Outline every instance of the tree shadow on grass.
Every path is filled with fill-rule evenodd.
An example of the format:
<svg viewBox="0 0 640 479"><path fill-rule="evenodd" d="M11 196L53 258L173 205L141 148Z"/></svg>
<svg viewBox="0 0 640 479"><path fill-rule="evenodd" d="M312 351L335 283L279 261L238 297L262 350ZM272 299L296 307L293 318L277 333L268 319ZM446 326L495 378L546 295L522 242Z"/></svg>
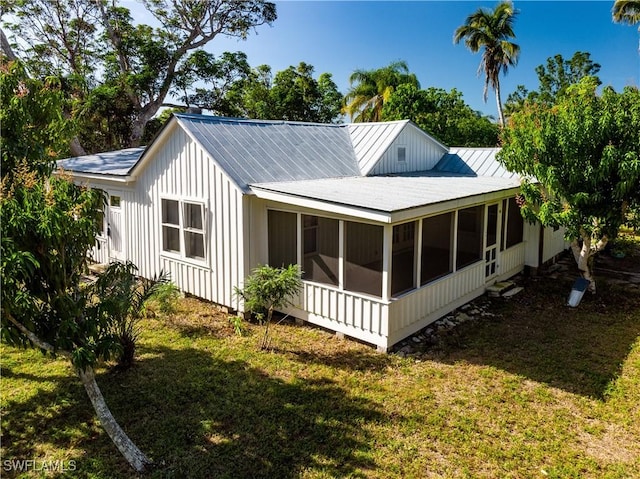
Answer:
<svg viewBox="0 0 640 479"><path fill-rule="evenodd" d="M364 425L385 420L381 405L351 395L329 379L285 381L271 376L241 360L223 360L198 349L146 348L152 356L138 362L132 370L118 374L104 373L98 377L98 382L114 416L134 441L155 463L147 477L162 478L295 478L310 470L329 477L364 477L364 471L374 468L372 441ZM79 381L71 377L57 382L55 391L41 391L25 402L7 405L3 419L5 456L31 459L39 447L51 443L65 450L73 445L80 454L74 458L78 470L68 473L67 477L135 477L94 418L93 411ZM62 393L68 397L64 404L56 404Z"/></svg>
<svg viewBox="0 0 640 479"><path fill-rule="evenodd" d="M82 477L77 474L90 464L90 468L98 468L105 471L128 472L113 445L100 426L80 381L71 371L69 366L69 373L66 377L61 375L41 377L14 371L9 372L7 378L23 380L38 384L37 386L29 385L25 390L36 391L27 399L4 397L2 407L2 457L1 474L3 478L21 477L21 471L29 477L44 475L48 477ZM55 466L54 461L63 461ZM3 376L7 371L3 367ZM30 464L26 461L36 461ZM41 474L35 474L39 469ZM82 452L86 447L87 453Z"/></svg>
<svg viewBox="0 0 640 479"><path fill-rule="evenodd" d="M443 337L440 350L434 353L433 358L448 363L466 361L474 364L489 365L577 394L602 400L606 397L607 388L619 375L623 364L640 332L640 293L633 293L605 281L599 281L597 296L585 295L579 308L569 308L566 303L573 280L566 278L553 279L541 278L526 284L523 292L509 300L501 298L492 299L491 311L500 315L496 319L471 322L461 325Z"/></svg>
<svg viewBox="0 0 640 479"><path fill-rule="evenodd" d="M273 351L288 355L293 360L310 365L317 364L322 364L333 368L352 371L359 371L378 372L383 371L394 364L393 358L388 355L376 353L375 349L357 351L353 350L335 351L331 353L312 351L285 349L274 348Z"/></svg>
<svg viewBox="0 0 640 479"><path fill-rule="evenodd" d="M251 477L280 478L297 477L305 470L319 470L332 477L357 476L355 472L375 466L369 456L369 440L362 423L384 419L379 406L351 396L330 380L295 380L287 382L271 377L241 361L224 361L197 350L174 350L166 348L156 348L151 351L162 356L146 361L139 367L155 374L146 376L144 391L129 398L125 404L142 412L145 420L137 423L136 427L155 432L147 447L151 454L162 461L154 477L225 477L234 478Z"/></svg>

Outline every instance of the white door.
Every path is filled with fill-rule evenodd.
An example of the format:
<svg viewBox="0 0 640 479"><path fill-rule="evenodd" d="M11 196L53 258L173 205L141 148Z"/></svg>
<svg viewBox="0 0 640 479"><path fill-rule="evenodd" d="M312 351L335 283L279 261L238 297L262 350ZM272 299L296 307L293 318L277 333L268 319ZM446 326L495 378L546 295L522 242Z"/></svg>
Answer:
<svg viewBox="0 0 640 479"><path fill-rule="evenodd" d="M500 227L500 216L499 203L486 205L485 218L485 249L484 253L485 263L485 275L486 279L490 279L494 277L498 274L499 263L498 262L498 243Z"/></svg>
<svg viewBox="0 0 640 479"><path fill-rule="evenodd" d="M124 224L122 208L122 197L120 192L109 192L108 217L108 233L109 255L110 258L123 261L125 260L124 227Z"/></svg>

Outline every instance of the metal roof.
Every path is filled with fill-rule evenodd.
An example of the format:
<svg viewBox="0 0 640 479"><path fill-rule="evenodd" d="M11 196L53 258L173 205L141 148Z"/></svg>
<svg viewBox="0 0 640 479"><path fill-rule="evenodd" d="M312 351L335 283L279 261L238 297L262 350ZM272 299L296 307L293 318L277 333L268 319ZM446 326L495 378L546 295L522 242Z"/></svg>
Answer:
<svg viewBox="0 0 640 479"><path fill-rule="evenodd" d="M360 175L359 169L346 125L338 125L295 122L246 120L197 115L176 114L176 117L180 125L192 135L232 179L244 190L248 190L248 185L252 183L292 181Z"/></svg>
<svg viewBox="0 0 640 479"><path fill-rule="evenodd" d="M366 175L376 164L381 157L397 137L408 122L408 120L401 121L366 123L356 123L348 125L348 130L350 134L354 152L361 172Z"/></svg>
<svg viewBox="0 0 640 479"><path fill-rule="evenodd" d="M145 151L145 147L137 147L120 150L64 159L57 162L58 167L68 171L81 173L98 174L121 176L127 176Z"/></svg>
<svg viewBox="0 0 640 479"><path fill-rule="evenodd" d="M455 173L473 176L488 176L504 178L517 178L518 174L507 171L496 159L496 155L500 150L500 148L451 148L448 154L444 155L434 168L434 171Z"/></svg>
<svg viewBox="0 0 640 479"><path fill-rule="evenodd" d="M389 176L371 176L284 182L255 184L251 186L258 196L260 191L265 191L288 195L351 207L375 210L389 213L458 199L516 188L521 184L517 178L485 177L459 175L443 172L428 171L417 173Z"/></svg>

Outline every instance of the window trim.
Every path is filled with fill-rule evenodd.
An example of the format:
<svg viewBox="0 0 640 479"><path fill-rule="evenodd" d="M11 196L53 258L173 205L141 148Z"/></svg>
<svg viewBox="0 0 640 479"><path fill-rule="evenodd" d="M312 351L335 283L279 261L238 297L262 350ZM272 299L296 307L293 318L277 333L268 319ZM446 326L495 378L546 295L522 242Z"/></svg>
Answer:
<svg viewBox="0 0 640 479"><path fill-rule="evenodd" d="M206 202L201 199L186 198L167 195L162 195L160 198L159 218L160 228L160 255L172 259L184 262L191 263L195 265L208 267L210 265L208 224L208 211ZM201 234L203 239L204 258L186 256L186 233L192 233ZM188 204L196 205L200 206L202 226L202 230L195 228L185 226L185 206ZM167 227L178 230L179 236L180 251L173 251L165 250L163 234L163 229ZM163 220L163 201L170 201L178 203L178 224L172 223L165 223Z"/></svg>

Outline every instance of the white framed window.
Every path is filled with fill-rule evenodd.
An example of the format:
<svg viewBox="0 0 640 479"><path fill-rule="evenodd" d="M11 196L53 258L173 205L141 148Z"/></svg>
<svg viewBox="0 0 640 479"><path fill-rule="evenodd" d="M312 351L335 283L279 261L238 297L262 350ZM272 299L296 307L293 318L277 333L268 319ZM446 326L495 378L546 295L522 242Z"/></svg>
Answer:
<svg viewBox="0 0 640 479"><path fill-rule="evenodd" d="M178 255L185 258L201 261L206 261L205 209L204 204L191 201L163 198L161 201L162 251Z"/></svg>
<svg viewBox="0 0 640 479"><path fill-rule="evenodd" d="M406 147L404 146L398 146L397 149L397 161L402 163L406 162Z"/></svg>

